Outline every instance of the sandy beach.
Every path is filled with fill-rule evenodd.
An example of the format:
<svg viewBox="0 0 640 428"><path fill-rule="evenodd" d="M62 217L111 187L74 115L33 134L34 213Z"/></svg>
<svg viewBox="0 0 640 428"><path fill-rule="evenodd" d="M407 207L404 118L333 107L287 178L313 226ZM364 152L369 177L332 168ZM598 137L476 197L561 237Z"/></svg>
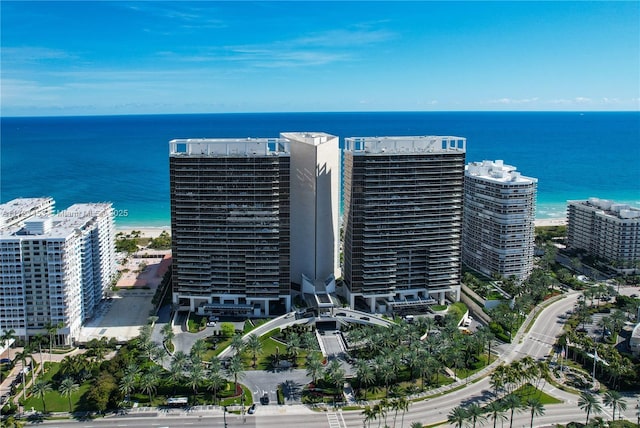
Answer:
<svg viewBox="0 0 640 428"><path fill-rule="evenodd" d="M140 232L140 237L145 238L157 238L164 230L171 235L171 231L170 227L133 227L135 228L129 227L116 227L116 234L121 232L125 234L131 234L134 230Z"/></svg>
<svg viewBox="0 0 640 428"><path fill-rule="evenodd" d="M566 218L556 218L552 219L539 219L534 222L536 227L560 226L566 226L567 222Z"/></svg>

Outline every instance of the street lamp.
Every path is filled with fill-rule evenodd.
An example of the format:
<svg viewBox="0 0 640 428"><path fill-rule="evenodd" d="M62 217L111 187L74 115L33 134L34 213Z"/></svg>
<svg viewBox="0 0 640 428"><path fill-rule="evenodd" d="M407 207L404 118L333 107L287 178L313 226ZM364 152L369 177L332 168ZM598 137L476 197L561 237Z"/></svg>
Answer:
<svg viewBox="0 0 640 428"><path fill-rule="evenodd" d="M226 415L227 410L227 406L223 406L223 414L224 428L227 428Z"/></svg>
<svg viewBox="0 0 640 428"><path fill-rule="evenodd" d="M241 407L242 407L241 411L243 419L243 423L246 422L246 417L244 404L245 400L244 393L244 389L241 396Z"/></svg>

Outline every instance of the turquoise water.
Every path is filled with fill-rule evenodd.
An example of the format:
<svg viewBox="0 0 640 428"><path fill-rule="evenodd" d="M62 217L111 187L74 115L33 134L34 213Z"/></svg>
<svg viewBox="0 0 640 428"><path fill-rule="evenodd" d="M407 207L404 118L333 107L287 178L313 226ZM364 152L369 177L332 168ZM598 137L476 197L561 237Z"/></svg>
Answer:
<svg viewBox="0 0 640 428"><path fill-rule="evenodd" d="M500 159L516 167L525 175L538 178L538 219L564 217L567 200L595 196L640 205L640 112L561 112L440 112L374 113L300 113L167 115L1 118L0 187L0 203L17 197L54 196L58 210L77 202L112 201L119 216L115 219L118 226L169 226L168 141L174 138L205 137L273 137L287 131L324 131L341 137L397 135L453 135L467 138L467 162Z"/></svg>

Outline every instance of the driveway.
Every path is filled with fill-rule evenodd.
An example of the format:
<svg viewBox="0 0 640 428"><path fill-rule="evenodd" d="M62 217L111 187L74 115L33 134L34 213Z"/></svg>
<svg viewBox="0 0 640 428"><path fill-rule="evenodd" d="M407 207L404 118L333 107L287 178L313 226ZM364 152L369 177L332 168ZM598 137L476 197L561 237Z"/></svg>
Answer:
<svg viewBox="0 0 640 428"><path fill-rule="evenodd" d="M284 369L276 371L248 371L244 372L245 377L240 381L252 392L253 400L260 405L259 400L266 392L270 399L269 405L277 405L277 388L282 383L285 400L285 404L301 404L302 387L313 380L306 375L306 371L299 369Z"/></svg>

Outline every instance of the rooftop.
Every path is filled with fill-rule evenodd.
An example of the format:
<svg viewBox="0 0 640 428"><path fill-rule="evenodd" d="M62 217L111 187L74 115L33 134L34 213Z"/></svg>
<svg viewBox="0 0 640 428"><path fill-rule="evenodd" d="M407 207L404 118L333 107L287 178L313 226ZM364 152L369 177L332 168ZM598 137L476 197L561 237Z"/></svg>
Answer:
<svg viewBox="0 0 640 428"><path fill-rule="evenodd" d="M52 212L54 204L53 198L49 197L42 197L38 198L17 198L0 205L0 227L8 227L33 215L40 214L47 212Z"/></svg>
<svg viewBox="0 0 640 428"><path fill-rule="evenodd" d="M252 138L223 138L219 139L205 138L174 139L169 142L170 148L170 156L191 156L198 157L209 156L213 157L230 156L234 157L241 156L254 156L287 155L290 153L288 140L281 138Z"/></svg>
<svg viewBox="0 0 640 428"><path fill-rule="evenodd" d="M522 176L520 172L517 172L515 166L507 165L501 160L491 161L485 160L481 162L472 162L467 165L465 169L465 175L467 176L480 178L487 181L503 183L517 183L528 184L537 183L537 178Z"/></svg>
<svg viewBox="0 0 640 428"><path fill-rule="evenodd" d="M361 154L383 154L438 153L457 152L464 153L466 149L466 138L451 136L385 136L381 137L353 137L345 138L345 150Z"/></svg>
<svg viewBox="0 0 640 428"><path fill-rule="evenodd" d="M280 134L282 138L295 141L304 143L315 146L329 142L331 142L338 137L322 132L285 132Z"/></svg>
<svg viewBox="0 0 640 428"><path fill-rule="evenodd" d="M568 205L579 205L590 209L602 215L624 220L629 219L634 219L640 221L640 209L626 204L615 203L614 201L592 197L586 200L578 200L568 201Z"/></svg>
<svg viewBox="0 0 640 428"><path fill-rule="evenodd" d="M99 214L105 210L111 210L111 203L90 203L86 204L75 204L54 216L49 216L33 217L27 220L24 225L15 225L0 232L0 238L10 238L31 239L35 238L54 239L65 239L77 231L83 229L89 223Z"/></svg>

